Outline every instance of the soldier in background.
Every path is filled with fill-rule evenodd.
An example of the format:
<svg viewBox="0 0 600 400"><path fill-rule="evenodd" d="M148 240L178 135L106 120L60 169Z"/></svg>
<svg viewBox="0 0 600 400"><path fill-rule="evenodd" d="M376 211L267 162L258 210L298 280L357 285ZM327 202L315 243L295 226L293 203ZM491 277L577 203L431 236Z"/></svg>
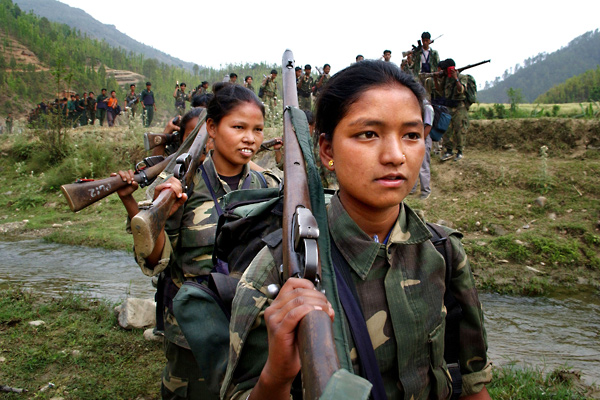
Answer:
<svg viewBox="0 0 600 400"><path fill-rule="evenodd" d="M101 127L102 126L106 118L106 114L107 110L106 100L108 97L106 94L107 88L102 88L101 93L97 98L96 103L96 116L99 121Z"/></svg>
<svg viewBox="0 0 600 400"><path fill-rule="evenodd" d="M320 92L325 85L326 85L330 78L330 74L331 66L328 64L324 64L322 72L315 86L315 90L314 92L316 97L318 97Z"/></svg>
<svg viewBox="0 0 600 400"><path fill-rule="evenodd" d="M84 91L82 99L78 99L77 110L77 114L80 126L84 126L87 125L87 119L86 106L85 106L88 94Z"/></svg>
<svg viewBox="0 0 600 400"><path fill-rule="evenodd" d="M414 76L418 77L420 73L428 73L437 71L437 68L440 61L438 52L430 48L431 36L429 32L423 32L421 36L422 46L416 49L408 60L408 67L411 69Z"/></svg>
<svg viewBox="0 0 600 400"><path fill-rule="evenodd" d="M186 84L182 82L181 84L177 84L173 96L175 99L175 105L176 111L178 115L185 115L185 102L191 100L190 95L185 93L186 88Z"/></svg>
<svg viewBox="0 0 600 400"><path fill-rule="evenodd" d="M148 127L151 125L156 108L154 94L151 88L151 82L147 81L146 84L146 89L143 90L141 94L141 100L143 109L143 113L144 127Z"/></svg>
<svg viewBox="0 0 600 400"><path fill-rule="evenodd" d="M454 157L454 161L460 161L463 157L464 142L469 123L468 111L465 104L467 83L468 79L466 75L458 74L455 67L455 63L453 59L446 59L441 62L439 66L444 72L443 77L435 76L434 79L435 86L437 91L444 94L445 101L445 105L449 108L451 116L451 121L443 140L443 145L446 150L439 160L446 161L453 157L453 151L455 147L457 152Z"/></svg>
<svg viewBox="0 0 600 400"><path fill-rule="evenodd" d="M364 60L364 56L360 54L358 55L357 55L355 60L357 61L355 62L359 62Z"/></svg>
<svg viewBox="0 0 600 400"><path fill-rule="evenodd" d="M233 84L237 84L237 80L238 76L237 74L232 72L229 76L229 82Z"/></svg>
<svg viewBox="0 0 600 400"><path fill-rule="evenodd" d="M273 107L277 105L277 83L275 80L278 74L277 70L273 69L271 71L271 75L263 79L261 86L263 90L263 103L269 106L269 107Z"/></svg>
<svg viewBox="0 0 600 400"><path fill-rule="evenodd" d="M130 92L126 95L125 100L125 105L129 111L129 115L130 119L134 119L137 109L137 104L139 103L139 99L137 94L135 92L136 85L134 84L130 84Z"/></svg>
<svg viewBox="0 0 600 400"><path fill-rule="evenodd" d="M13 120L12 113L9 112L5 120L6 130L8 134L11 134L13 129Z"/></svg>
<svg viewBox="0 0 600 400"><path fill-rule="evenodd" d="M90 125L94 125L94 124L96 117L96 99L93 97L95 96L94 92L90 91L88 96L85 101L86 111L88 120Z"/></svg>
<svg viewBox="0 0 600 400"><path fill-rule="evenodd" d="M255 92L254 88L252 84L253 79L252 76L249 75L245 77L244 82L244 87L252 91L253 92Z"/></svg>
<svg viewBox="0 0 600 400"><path fill-rule="evenodd" d="M302 74L302 68L298 66L296 66L295 69L296 84L298 84L300 78Z"/></svg>
<svg viewBox="0 0 600 400"><path fill-rule="evenodd" d="M311 98L311 93L315 85L314 80L311 76L311 70L312 68L310 64L306 64L304 68L304 75L299 78L297 85L299 107L302 111L307 110L311 111L312 107Z"/></svg>

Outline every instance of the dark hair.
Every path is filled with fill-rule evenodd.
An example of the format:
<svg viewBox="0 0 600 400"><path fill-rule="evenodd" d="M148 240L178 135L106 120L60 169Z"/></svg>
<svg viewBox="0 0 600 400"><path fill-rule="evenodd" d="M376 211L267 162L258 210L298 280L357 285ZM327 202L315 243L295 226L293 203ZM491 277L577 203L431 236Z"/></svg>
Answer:
<svg viewBox="0 0 600 400"><path fill-rule="evenodd" d="M356 60L358 60L361 56L364 60L364 56L361 54L360 54L356 56Z"/></svg>
<svg viewBox="0 0 600 400"><path fill-rule="evenodd" d="M330 64L325 64L323 67L324 70L326 67L330 67L331 68Z"/></svg>
<svg viewBox="0 0 600 400"><path fill-rule="evenodd" d="M130 88L133 87L137 86L134 84L130 84Z"/></svg>
<svg viewBox="0 0 600 400"><path fill-rule="evenodd" d="M106 91L107 89L106 88L102 88L101 91Z"/></svg>
<svg viewBox="0 0 600 400"><path fill-rule="evenodd" d="M227 115L238 106L246 102L257 105L261 111L264 118L265 114L265 109L263 104L259 99L254 92L240 85L237 85L226 82L218 82L213 85L212 91L214 96L208 104L207 109L207 119L210 118L218 125L223 117Z"/></svg>
<svg viewBox="0 0 600 400"><path fill-rule="evenodd" d="M384 49L383 54L388 53L392 54L390 53L392 53L391 50L385 50Z"/></svg>
<svg viewBox="0 0 600 400"><path fill-rule="evenodd" d="M299 71L303 69L299 66L296 66L295 69L295 71Z"/></svg>
<svg viewBox="0 0 600 400"><path fill-rule="evenodd" d="M238 76L237 74L232 72L233 73L230 73L229 77L231 78L235 78L233 77L237 78Z"/></svg>
<svg viewBox="0 0 600 400"><path fill-rule="evenodd" d="M319 96L316 108L316 130L317 134L325 133L325 138L331 142L334 129L345 115L352 104L358 100L362 93L370 88L396 84L408 88L415 95L422 112L423 108L424 90L421 84L415 80L412 76L401 71L397 66L383 61L366 60L359 63L355 63L334 75Z"/></svg>
<svg viewBox="0 0 600 400"><path fill-rule="evenodd" d="M246 81L250 78L251 78L253 77L249 75L245 77L244 80L245 81Z"/></svg>
<svg viewBox="0 0 600 400"><path fill-rule="evenodd" d="M147 81L146 84L146 86L151 85L151 82Z"/></svg>
<svg viewBox="0 0 600 400"><path fill-rule="evenodd" d="M206 108L207 106L214 96L212 93L204 93L206 94L198 95L194 95L192 98L191 103L191 107L201 107Z"/></svg>
<svg viewBox="0 0 600 400"><path fill-rule="evenodd" d="M306 64L304 68L305 69L312 69L311 65L310 64Z"/></svg>
<svg viewBox="0 0 600 400"><path fill-rule="evenodd" d="M421 36L422 39L431 39L431 36L429 32L423 32Z"/></svg>
<svg viewBox="0 0 600 400"><path fill-rule="evenodd" d="M111 93L116 93L116 91L115 90L111 90L112 91L109 93L113 94Z"/></svg>
<svg viewBox="0 0 600 400"><path fill-rule="evenodd" d="M94 92L92 91L90 91L89 94L94 94Z"/></svg>
<svg viewBox="0 0 600 400"><path fill-rule="evenodd" d="M203 108L193 108L185 114L184 115L181 119L179 123L180 129L180 133L182 137L185 132L185 128L188 123L188 122L197 117L199 117L203 110Z"/></svg>
<svg viewBox="0 0 600 400"><path fill-rule="evenodd" d="M187 87L186 83L183 82L179 84L180 88L182 86L186 86Z"/></svg>
<svg viewBox="0 0 600 400"><path fill-rule="evenodd" d="M455 67L455 63L453 59L449 58L440 62L438 65L442 70L446 70L449 67Z"/></svg>
<svg viewBox="0 0 600 400"><path fill-rule="evenodd" d="M277 70L273 69L271 70L271 74L278 74Z"/></svg>
<svg viewBox="0 0 600 400"><path fill-rule="evenodd" d="M200 85L201 86L202 86L209 83L208 81L202 81Z"/></svg>

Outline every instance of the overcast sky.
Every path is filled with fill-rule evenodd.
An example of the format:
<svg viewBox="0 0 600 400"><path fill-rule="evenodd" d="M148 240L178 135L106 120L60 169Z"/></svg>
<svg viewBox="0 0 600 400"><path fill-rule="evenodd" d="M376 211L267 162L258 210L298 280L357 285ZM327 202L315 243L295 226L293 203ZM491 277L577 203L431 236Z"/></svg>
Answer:
<svg viewBox="0 0 600 400"><path fill-rule="evenodd" d="M432 46L443 58L453 58L459 67L491 58L491 62L470 71L481 86L524 60L541 52L554 52L585 32L600 28L600 2L596 0L577 0L559 3L535 0L478 1L474 0L417 2L369 0L361 2L336 0L307 2L272 0L240 1L173 0L167 1L135 0L59 0L68 5L82 9L102 23L115 25L117 29L138 41L186 61L217 68L221 65L258 62L279 63L286 48L293 50L297 65L309 64L316 65L331 64L333 73L353 62L357 53L369 58L380 58L384 49L392 50L392 61L400 64L402 52L410 49L424 31L429 31L433 38L442 35Z"/></svg>

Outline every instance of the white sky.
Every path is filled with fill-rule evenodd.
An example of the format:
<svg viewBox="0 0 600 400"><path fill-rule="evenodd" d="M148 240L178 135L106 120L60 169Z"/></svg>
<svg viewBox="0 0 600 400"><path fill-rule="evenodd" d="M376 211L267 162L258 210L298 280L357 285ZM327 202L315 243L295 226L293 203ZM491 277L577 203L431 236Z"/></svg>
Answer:
<svg viewBox="0 0 600 400"><path fill-rule="evenodd" d="M293 51L297 65L311 64L320 66L329 62L334 73L353 62L357 53L369 58L380 58L384 49L392 50L392 61L400 64L402 51L408 51L424 31L429 31L433 38L443 34L431 47L440 53L440 59L453 58L459 67L491 58L491 62L470 71L480 86L524 60L541 52L554 52L585 32L600 28L600 2L596 0L576 0L560 3L536 0L483 1L479 0L411 2L383 0L352 1L332 0L320 2L307 2L272 0L240 1L172 0L168 1L140 0L59 0L71 6L80 8L102 23L115 25L117 29L138 41L186 61L217 68L221 65L259 62L280 63L286 47Z"/></svg>

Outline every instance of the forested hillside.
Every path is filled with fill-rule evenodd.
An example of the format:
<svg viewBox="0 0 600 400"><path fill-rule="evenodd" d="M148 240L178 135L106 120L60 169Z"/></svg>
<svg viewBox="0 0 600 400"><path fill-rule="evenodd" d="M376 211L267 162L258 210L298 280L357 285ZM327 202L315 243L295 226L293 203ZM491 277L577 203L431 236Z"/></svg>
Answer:
<svg viewBox="0 0 600 400"><path fill-rule="evenodd" d="M600 63L600 32L597 30L586 33L572 40L567 46L549 54L541 53L524 61L524 65L517 65L512 76L508 72L502 81L498 77L491 88L479 91L478 100L483 103L508 103L509 99L506 93L509 88L521 89L524 102L533 102L541 95L556 85L564 82L571 77L581 74L589 70L595 70ZM567 101L581 101L576 99Z"/></svg>
<svg viewBox="0 0 600 400"><path fill-rule="evenodd" d="M563 83L555 86L545 93L538 97L535 101L537 103L560 103L577 102L600 101L600 66L597 66L595 70L590 70L569 79Z"/></svg>
<svg viewBox="0 0 600 400"><path fill-rule="evenodd" d="M242 82L244 75L254 75L256 89L260 84L260 79L276 66L261 64L227 66L222 70L196 68L192 71L179 67L175 67L120 48L112 47L104 41L90 38L77 29L23 11L10 0L0 0L0 113L14 112L19 118L41 101L51 101L64 92L81 92L91 90L98 93L102 87L117 91L117 97L122 100L128 87L120 87L113 75L112 70L124 70L143 75L136 90L141 91L146 80L152 81L159 112L173 113L174 109L173 93L176 82L186 82L190 90L205 80L212 84L232 72L236 72ZM60 84L56 83L60 76Z"/></svg>
<svg viewBox="0 0 600 400"><path fill-rule="evenodd" d="M194 64L190 62L186 62L163 52L141 43L120 32L112 25L107 25L98 21L81 9L75 8L55 0L14 0L14 3L20 7L20 9L26 12L32 12L41 17L45 17L51 21L65 24L80 31L90 37L99 40L105 40L110 46L124 49L135 53L144 55L145 58L153 58L160 62L178 67L182 67L190 71L193 70Z"/></svg>

